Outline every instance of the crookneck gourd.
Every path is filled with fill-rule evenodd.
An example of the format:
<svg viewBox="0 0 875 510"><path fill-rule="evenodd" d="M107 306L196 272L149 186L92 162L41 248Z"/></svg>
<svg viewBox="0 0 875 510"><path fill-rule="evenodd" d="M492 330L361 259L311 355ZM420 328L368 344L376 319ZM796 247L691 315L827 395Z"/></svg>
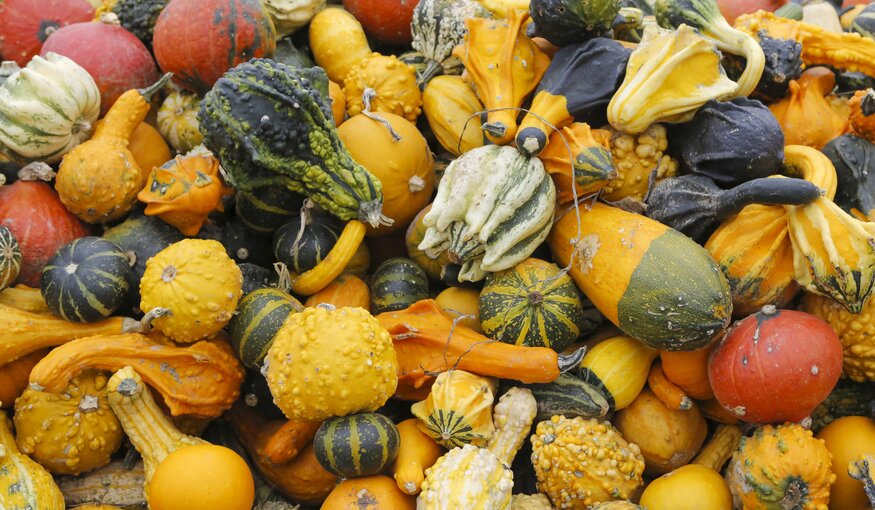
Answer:
<svg viewBox="0 0 875 510"><path fill-rule="evenodd" d="M430 211L422 219L428 229L419 247L432 257L447 251L451 262L462 265L459 277L460 281L478 281L483 279L488 271L499 271L513 266L528 257L546 237L552 224L556 192L553 182L538 158L527 158L512 147L492 145L474 149L453 161L444 173Z"/></svg>
<svg viewBox="0 0 875 510"><path fill-rule="evenodd" d="M729 25L715 0L656 0L654 7L654 13L657 21L662 27L677 28L684 24L696 29L712 41L720 51L745 57L746 62L745 68L738 82L738 86L733 96L748 96L754 91L762 75L765 62L764 51L757 41L750 35Z"/></svg>
<svg viewBox="0 0 875 510"><path fill-rule="evenodd" d="M132 135L148 113L150 108L149 99L163 87L172 75L168 74L147 89L127 91L114 103L91 139L77 146L64 157L57 174L55 187L63 204L83 221L90 223L103 223L117 219L128 213L136 201L136 195L145 183L149 169L142 169L134 158L128 146Z"/></svg>
<svg viewBox="0 0 875 510"><path fill-rule="evenodd" d="M782 127L787 145L804 145L820 149L829 141L844 133L848 126L848 120L839 115L830 105L825 96L831 93L835 86L835 74L825 67L812 67L803 72L799 79L790 81L789 95L780 101L770 105L770 109Z"/></svg>
<svg viewBox="0 0 875 510"><path fill-rule="evenodd" d="M187 446L208 444L205 440L181 433L176 427L161 411L139 374L130 366L125 366L116 372L109 380L107 387L107 398L112 409L118 418L126 435L143 458L145 475L145 493L148 501L150 482L158 465L171 453Z"/></svg>
<svg viewBox="0 0 875 510"><path fill-rule="evenodd" d="M172 415L194 415L214 418L230 407L239 395L239 388L244 376L243 369L227 342L220 340L206 340L185 346L178 346L157 334L147 335L132 333L121 335L99 335L75 340L55 349L35 366L30 375L30 384L50 393L63 391L69 380L88 369L116 371L128 364L136 366L139 374L160 394Z"/></svg>
<svg viewBox="0 0 875 510"><path fill-rule="evenodd" d="M323 209L345 220L357 218L376 226L387 221L381 214L382 196L380 183L360 165L354 162L337 135L329 99L327 75L319 68L295 69L270 60L256 59L229 70L203 99L198 118L205 145L218 157L233 186L239 190L247 191L266 186L283 186L294 192L307 195ZM296 142L300 139L308 140L303 145Z"/></svg>
<svg viewBox="0 0 875 510"><path fill-rule="evenodd" d="M53 393L29 388L17 399L14 420L16 428L16 440L21 451L29 455L54 474L71 474L75 475L101 467L110 462L110 456L120 447L123 434L118 420L109 407L106 396L107 377L98 371L86 371L72 378L61 393Z"/></svg>
<svg viewBox="0 0 875 510"><path fill-rule="evenodd" d="M640 133L655 122L676 123L689 121L699 107L712 99L726 99L737 92L737 84L729 79L720 65L720 55L712 42L687 25L682 24L675 30L666 30L653 23L645 25L643 40L631 54L623 82L611 99L607 111L607 119L615 129L631 134Z"/></svg>
<svg viewBox="0 0 875 510"><path fill-rule="evenodd" d="M487 121L483 126L484 133L493 143L501 145L511 143L516 135L518 111L527 95L534 90L550 63L550 59L525 33L525 22L530 18L527 11L519 12L514 10L504 19L497 20L474 18L466 20L468 32L463 43L453 49L453 54L464 63L467 77L474 85L478 95L488 111Z"/></svg>
<svg viewBox="0 0 875 510"><path fill-rule="evenodd" d="M12 430L12 423L5 413L0 412L0 471L3 475L0 479L0 504L2 508L17 509L52 510L66 508L63 495L49 473L39 464L18 449Z"/></svg>

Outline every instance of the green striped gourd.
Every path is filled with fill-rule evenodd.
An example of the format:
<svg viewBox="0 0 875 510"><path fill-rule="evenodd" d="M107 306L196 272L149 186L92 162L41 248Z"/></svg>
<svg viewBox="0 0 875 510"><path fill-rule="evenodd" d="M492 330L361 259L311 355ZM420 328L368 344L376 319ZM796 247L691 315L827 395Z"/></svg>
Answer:
<svg viewBox="0 0 875 510"><path fill-rule="evenodd" d="M109 316L124 303L130 289L131 271L128 257L118 245L101 238L89 236L77 239L60 248L43 269L40 281L41 293L51 311L56 315L69 321L80 322L93 322Z"/></svg>
<svg viewBox="0 0 875 510"><path fill-rule="evenodd" d="M345 478L374 475L379 473L387 466L393 462L397 454L400 442L400 436L395 425L389 418L377 413L360 413L326 420L317 430L313 443L316 457L323 468L332 473Z"/></svg>
<svg viewBox="0 0 875 510"><path fill-rule="evenodd" d="M254 232L264 235L272 235L278 228L291 219L294 215L299 213L304 200L303 196L294 193L285 188L279 187L265 187L254 189L250 191L238 191L236 198L236 214L245 226Z"/></svg>
<svg viewBox="0 0 875 510"><path fill-rule="evenodd" d="M16 239L12 233L7 227L0 225L0 291L11 285L17 277L20 271L22 259L20 248Z"/></svg>
<svg viewBox="0 0 875 510"><path fill-rule="evenodd" d="M401 257L385 260L374 272L371 284L371 301L372 313L376 315L385 312L401 310L420 300L428 298L428 279L424 271L417 263L410 259Z"/></svg>
<svg viewBox="0 0 875 510"><path fill-rule="evenodd" d="M273 253L276 260L283 263L291 270L300 274L317 266L328 254L336 243L343 229L344 225L335 218L326 214L313 212L307 209L302 209L301 214L292 216L290 220L277 229L273 237Z"/></svg>
<svg viewBox="0 0 875 510"><path fill-rule="evenodd" d="M553 415L561 415L567 418L582 417L588 419L593 418L600 419L605 417L611 409L611 404L606 397L603 389L592 385L571 374L563 373L553 382L541 384L528 384L523 386L531 391L537 403L537 421L549 420Z"/></svg>
<svg viewBox="0 0 875 510"><path fill-rule="evenodd" d="M488 275L479 300L481 325L486 335L502 342L525 346L548 347L561 352L578 337L586 321L582 302L574 282L553 263L534 258L529 258L510 269Z"/></svg>
<svg viewBox="0 0 875 510"><path fill-rule="evenodd" d="M552 224L556 193L554 184L538 158L527 158L513 147L489 145L470 150L455 160L447 167L430 210L422 220L427 229L419 248L432 257L448 251L451 262L463 265L459 275L459 281L481 281L487 273L508 269L525 260L546 239Z"/></svg>
<svg viewBox="0 0 875 510"><path fill-rule="evenodd" d="M464 69L462 62L452 55L453 48L462 43L467 32L466 20L470 18L491 18L490 12L474 0L420 0L414 9L411 25L412 39L412 46L428 60L423 72L417 72L420 85L426 83L433 77L441 73L450 74L460 74Z"/></svg>
<svg viewBox="0 0 875 510"><path fill-rule="evenodd" d="M283 291L275 288L260 288L246 295L239 303L236 314L229 323L229 332L234 349L245 366L256 369L260 367L275 336L290 314L303 310L303 306L295 298Z"/></svg>

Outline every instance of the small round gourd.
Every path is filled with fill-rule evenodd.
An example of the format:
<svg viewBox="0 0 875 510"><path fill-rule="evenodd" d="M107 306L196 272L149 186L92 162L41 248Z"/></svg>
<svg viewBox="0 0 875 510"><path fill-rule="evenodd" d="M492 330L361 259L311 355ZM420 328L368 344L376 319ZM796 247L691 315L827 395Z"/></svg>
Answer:
<svg viewBox="0 0 875 510"><path fill-rule="evenodd" d="M853 479L848 472L848 465L864 453L875 453L875 421L865 416L845 416L837 419L822 429L816 437L823 440L832 457L832 471L836 476L836 480L830 488L830 505L845 510L863 510L869 508L869 501L864 490L864 486L857 480Z"/></svg>
<svg viewBox="0 0 875 510"><path fill-rule="evenodd" d="M415 497L405 494L397 487L392 479L383 475L366 477L352 478L343 481L334 488L322 505L320 510L346 510L350 509L363 510L380 510L384 509L399 510L413 510L417 507Z"/></svg>
<svg viewBox="0 0 875 510"><path fill-rule="evenodd" d="M393 113L403 117L414 123L421 112L421 93L416 82L416 73L413 67L406 64L394 56L385 56L377 53L373 53L353 67L343 80L343 92L346 99L347 114L352 118L370 107L370 111ZM377 93L365 100L370 90Z"/></svg>
<svg viewBox="0 0 875 510"><path fill-rule="evenodd" d="M59 249L43 269L40 281L41 293L52 313L69 321L80 322L90 322L99 320L110 315L124 303L129 291L132 276L129 260L124 251L114 243L97 237L88 236L73 241Z"/></svg>
<svg viewBox="0 0 875 510"><path fill-rule="evenodd" d="M324 422L317 431L313 441L317 460L326 470L343 478L374 475L379 473L387 466L393 462L398 452L400 441L400 435L394 423L384 415L373 413L362 413L347 416L332 418Z"/></svg>
<svg viewBox="0 0 875 510"><path fill-rule="evenodd" d="M697 464L689 464L678 468L656 479L645 488L640 501L641 505L650 510L696 510L700 509L717 510L733 510L731 493L722 476L711 468Z"/></svg>
<svg viewBox="0 0 875 510"><path fill-rule="evenodd" d="M549 347L560 352L570 345L579 335L585 320L583 306L576 286L569 276L561 272L557 265L538 259L530 258L510 269L489 275L480 296L481 325L486 335L506 343L537 347Z"/></svg>
<svg viewBox="0 0 875 510"><path fill-rule="evenodd" d="M275 231L299 213L304 200L304 196L296 194L281 186L269 186L255 189L251 191L238 190L236 197L236 214L246 227L256 233L268 236L273 235Z"/></svg>
<svg viewBox="0 0 875 510"><path fill-rule="evenodd" d="M495 430L492 414L492 406L497 388L496 380L460 370L449 370L438 375L427 398L423 401L415 403L411 408L413 415L420 420L420 429L437 442L447 448L452 448L469 444L483 447L492 436Z"/></svg>
<svg viewBox="0 0 875 510"><path fill-rule="evenodd" d="M283 291L275 288L261 288L250 293L241 300L236 313L229 323L229 330L232 344L236 353L245 366L255 369L259 368L276 334L290 314L300 311L304 308L295 298Z"/></svg>
<svg viewBox="0 0 875 510"><path fill-rule="evenodd" d="M425 272L411 259L400 257L396 257L384 261L374 272L371 284L371 302L372 310L375 315L385 312L401 310L416 302L428 298L428 281Z"/></svg>
<svg viewBox="0 0 875 510"><path fill-rule="evenodd" d="M245 460L232 450L223 446L207 444L185 446L172 452L159 463L149 482L148 501L150 510L176 510L183 508L190 510L250 510L254 500L254 483L251 471Z"/></svg>
<svg viewBox="0 0 875 510"><path fill-rule="evenodd" d="M157 113L157 126L160 133L178 153L186 153L203 142L203 136L199 130L199 124L197 118L200 103L200 99L196 94L179 91L175 91L166 97Z"/></svg>
<svg viewBox="0 0 875 510"><path fill-rule="evenodd" d="M435 299L436 302L444 312L454 318L466 316L460 319L458 323L470 328L479 333L483 333L479 316L479 298L480 294L478 290L474 289L454 287L449 287L440 293Z"/></svg>
<svg viewBox="0 0 875 510"><path fill-rule="evenodd" d="M22 259L20 247L15 237L7 227L0 225L0 292L12 284L18 276L21 266Z"/></svg>
<svg viewBox="0 0 875 510"><path fill-rule="evenodd" d="M276 260L285 264L289 269L298 273L303 273L315 267L326 257L336 243L343 228L343 224L332 216L321 213L317 213L304 209L301 214L295 216L276 230L273 239L273 252Z"/></svg>
<svg viewBox="0 0 875 510"><path fill-rule="evenodd" d="M242 292L242 275L240 269L227 255L224 246L215 240L185 239L164 249L149 260L140 285L142 310L147 312L159 307L170 309L171 314L155 318L152 325L177 342L190 343L217 333L231 320Z"/></svg>

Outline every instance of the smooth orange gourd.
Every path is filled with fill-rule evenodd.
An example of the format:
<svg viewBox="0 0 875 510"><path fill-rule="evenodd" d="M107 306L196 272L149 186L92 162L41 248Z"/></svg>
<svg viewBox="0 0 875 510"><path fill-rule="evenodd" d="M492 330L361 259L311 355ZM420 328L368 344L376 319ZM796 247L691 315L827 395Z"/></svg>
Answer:
<svg viewBox="0 0 875 510"><path fill-rule="evenodd" d="M791 80L789 96L769 107L778 120L784 133L786 145L804 145L819 149L832 139L845 133L848 128L848 120L838 115L825 98L835 86L835 74L825 67L814 67L805 71L798 80Z"/></svg>
<svg viewBox="0 0 875 510"><path fill-rule="evenodd" d="M383 475L378 475L369 477L351 478L343 481L334 489L322 505L321 510L413 510L417 507L415 498L400 491L391 478Z"/></svg>
<svg viewBox="0 0 875 510"><path fill-rule="evenodd" d="M331 304L338 308L343 307L359 307L370 310L370 291L365 282L355 275L344 273L339 276L327 286L316 293L309 296L304 304L307 307L313 307L323 303Z"/></svg>
<svg viewBox="0 0 875 510"><path fill-rule="evenodd" d="M208 444L183 447L171 453L159 463L151 479L148 497L149 509L154 510L214 510L220 508L224 510L250 510L254 501L254 482L249 468L244 459L232 450L223 446Z"/></svg>
<svg viewBox="0 0 875 510"><path fill-rule="evenodd" d="M714 394L709 381L707 368L708 358L713 346L691 351L661 351L660 356L663 370L667 379L682 389L686 394L695 399L708 399L713 398Z"/></svg>
<svg viewBox="0 0 875 510"><path fill-rule="evenodd" d="M431 467L444 452L443 448L430 437L421 431L418 418L411 418L398 423L397 427L401 440L398 454L391 470L398 488L404 493L412 495L418 494L421 490L421 485L425 478L425 470Z"/></svg>

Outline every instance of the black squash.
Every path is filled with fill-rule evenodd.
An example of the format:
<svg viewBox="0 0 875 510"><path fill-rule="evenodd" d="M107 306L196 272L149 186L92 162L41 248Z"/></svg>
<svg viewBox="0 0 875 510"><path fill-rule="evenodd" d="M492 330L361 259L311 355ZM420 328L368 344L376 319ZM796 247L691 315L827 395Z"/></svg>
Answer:
<svg viewBox="0 0 875 510"><path fill-rule="evenodd" d="M278 228L291 219L294 215L299 213L305 199L302 195L296 194L281 186L269 186L247 191L239 190L236 196L236 214L245 226L256 233L267 236L272 235Z"/></svg>
<svg viewBox="0 0 875 510"><path fill-rule="evenodd" d="M249 263L241 263L237 265L240 268L243 278L242 294L241 299L250 293L261 288L276 287L278 282L278 275L276 271L268 268Z"/></svg>
<svg viewBox="0 0 875 510"><path fill-rule="evenodd" d="M275 232L273 239L273 254L276 261L284 263L291 270L297 273L303 273L314 267L326 257L337 241L345 225L334 217L320 212L307 209L303 209L300 214L295 215Z"/></svg>
<svg viewBox="0 0 875 510"><path fill-rule="evenodd" d="M533 22L529 27L527 34L531 37L536 36L544 38L553 44L560 47L579 42L602 35L609 31L614 20L619 10L619 3L615 0L531 0L529 8Z"/></svg>
<svg viewBox="0 0 875 510"><path fill-rule="evenodd" d="M722 220L739 213L746 206L752 204L791 205L802 205L811 202L820 196L820 190L816 185L803 179L789 178L759 178L741 184L729 190L724 190L719 187L707 176L693 174L664 179L655 185L646 199L647 207L646 215L685 234L700 244L704 244Z"/></svg>
<svg viewBox="0 0 875 510"><path fill-rule="evenodd" d="M834 202L844 210L851 213L855 210L859 211L863 216L868 216L875 207L875 145L866 140L855 135L847 134L838 137L830 141L822 148L822 152L829 158L835 167L837 178L837 187Z"/></svg>
<svg viewBox="0 0 875 510"><path fill-rule="evenodd" d="M374 315L385 312L401 310L420 300L428 298L428 279L423 269L411 259L400 257L385 260L374 272L371 284L371 308Z"/></svg>
<svg viewBox="0 0 875 510"><path fill-rule="evenodd" d="M741 97L728 101L709 100L697 113L691 121L673 126L669 134L669 142L685 173L694 173L711 177L720 187L731 187L753 179L781 173L784 156L784 135L780 125L769 109L758 101Z"/></svg>
<svg viewBox="0 0 875 510"><path fill-rule="evenodd" d="M80 322L93 322L109 316L125 302L130 288L131 270L128 257L122 248L115 244L102 238L87 236L72 241L58 250L43 269L40 281L41 293L51 311L56 315L69 321Z"/></svg>
<svg viewBox="0 0 875 510"><path fill-rule="evenodd" d="M224 223L221 227L219 240L230 257L238 263L246 262L263 266L270 266L274 260L270 238L252 233L237 216Z"/></svg>
<svg viewBox="0 0 875 510"><path fill-rule="evenodd" d="M850 31L875 40L875 4L870 4L854 17L853 21L850 28Z"/></svg>
<svg viewBox="0 0 875 510"><path fill-rule="evenodd" d="M798 79L802 75L801 44L793 40L772 38L762 33L757 37L765 54L765 64L762 75L751 97L768 103L778 101L787 95L790 81ZM729 78L736 81L740 78L745 68L745 58L726 53L721 61Z"/></svg>

